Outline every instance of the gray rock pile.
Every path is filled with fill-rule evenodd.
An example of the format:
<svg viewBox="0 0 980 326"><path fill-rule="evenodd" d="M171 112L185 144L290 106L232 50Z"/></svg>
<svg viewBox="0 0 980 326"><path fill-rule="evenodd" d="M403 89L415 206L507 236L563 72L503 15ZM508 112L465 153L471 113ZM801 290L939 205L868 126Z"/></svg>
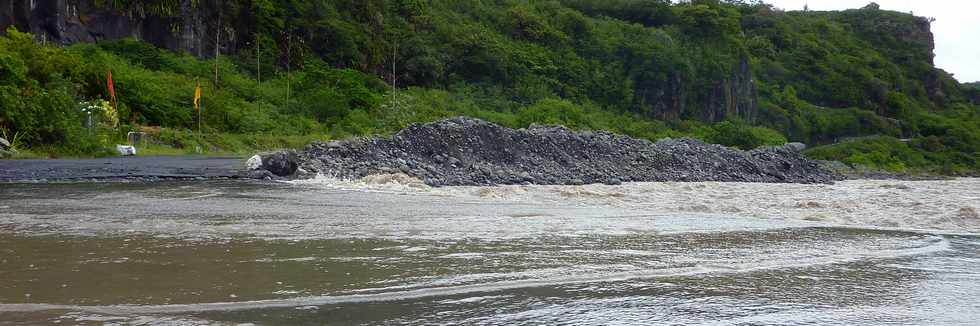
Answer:
<svg viewBox="0 0 980 326"><path fill-rule="evenodd" d="M435 186L526 184L571 185L596 183L617 184L624 182L659 181L710 181L808 183L826 183L842 179L839 175L805 158L800 151L806 146L795 144L744 151L690 139L664 139L654 142L601 131L576 132L560 126L532 126L526 129L511 129L477 119L458 117L427 124L412 125L389 138L380 137L362 138L311 144L302 152L283 151L261 154L252 160L252 177L291 178L307 178L320 174L346 179L355 179L376 174L404 173Z"/></svg>

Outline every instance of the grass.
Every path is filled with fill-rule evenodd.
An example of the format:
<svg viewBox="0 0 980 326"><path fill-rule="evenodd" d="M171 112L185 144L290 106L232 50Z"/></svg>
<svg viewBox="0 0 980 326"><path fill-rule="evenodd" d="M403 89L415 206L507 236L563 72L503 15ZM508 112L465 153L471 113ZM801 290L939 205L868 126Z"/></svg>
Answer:
<svg viewBox="0 0 980 326"><path fill-rule="evenodd" d="M301 148L312 142L333 139L328 135L306 135L302 136L222 133L207 133L199 136L196 132L183 129L160 128L158 134L152 135L148 140L136 145L138 156L172 156L195 155L226 156L249 156L259 152L290 148L296 149ZM115 144L129 144L124 135L110 135L102 134L100 144L107 150L99 155L84 154L78 155L57 146L43 146L27 149L19 149L10 159L72 158L87 158L111 156L115 154Z"/></svg>

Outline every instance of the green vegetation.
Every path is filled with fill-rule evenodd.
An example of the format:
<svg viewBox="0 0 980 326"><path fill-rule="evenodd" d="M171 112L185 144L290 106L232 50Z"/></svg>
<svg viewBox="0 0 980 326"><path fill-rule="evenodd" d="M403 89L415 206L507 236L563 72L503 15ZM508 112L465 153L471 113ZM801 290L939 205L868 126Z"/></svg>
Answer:
<svg viewBox="0 0 980 326"><path fill-rule="evenodd" d="M352 1L202 0L193 2L204 12L241 27L235 53L226 53L217 59L219 74L215 81L213 59L201 60L189 54L164 50L131 39L60 47L38 45L31 36L10 29L0 40L0 126L21 135L22 147L46 155L101 155L109 145L124 141L125 132L146 125L163 127L149 152L242 152L281 146L295 146L308 140L392 132L409 124L465 114L517 128L536 123L557 123L580 129L604 129L650 139L685 136L742 148L798 141L820 146L808 152L811 156L895 170L958 173L980 170L980 86L962 85L933 66L928 20L906 14L879 10L875 6L840 12L782 12L757 2L696 0L673 4L666 0L572 0L532 1L364 0ZM97 110L96 127L82 127L87 118L79 103L108 99L104 75L112 68L119 99L117 128L106 121L107 110ZM176 18L180 1L114 0L96 4L124 12L140 9L151 15ZM192 91L199 80L204 88L203 134L198 136Z"/></svg>

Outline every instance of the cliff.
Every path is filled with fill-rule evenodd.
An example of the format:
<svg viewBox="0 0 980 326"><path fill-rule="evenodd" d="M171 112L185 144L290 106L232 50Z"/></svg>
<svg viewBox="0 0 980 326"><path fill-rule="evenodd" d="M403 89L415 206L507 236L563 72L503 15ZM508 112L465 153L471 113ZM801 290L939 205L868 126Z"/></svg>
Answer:
<svg viewBox="0 0 980 326"><path fill-rule="evenodd" d="M88 0L0 0L0 27L4 30L9 26L15 26L18 30L30 32L43 41L64 44L133 38L147 42L159 47L175 50L183 50L201 57L214 56L217 32L220 31L221 51L226 54L237 50L239 42L236 31L248 22L222 22L219 26L218 13L212 1L177 0L176 11L157 12L139 2L122 8L98 4L106 1Z"/></svg>
<svg viewBox="0 0 980 326"><path fill-rule="evenodd" d="M254 41L256 15L245 8L230 12L220 1L177 0L175 6L157 9L152 1L134 1L114 6L95 0L0 0L0 30L12 26L22 31L28 31L43 41L63 44L132 38L171 50L183 50L202 58L214 56L216 44L220 44L220 53L235 54L244 44ZM757 91L748 57L741 57L724 69L731 71L726 76L696 86L692 76L671 72L669 79L655 87L642 91L644 98L638 101L647 104L649 116L665 120L676 120L682 118L695 118L710 122L734 118L752 121L757 114ZM366 70L378 72L386 69L382 66L361 66ZM315 38L310 35L299 35L299 40Z"/></svg>
<svg viewBox="0 0 980 326"><path fill-rule="evenodd" d="M811 84L794 85L804 99L823 106L867 106L882 115L890 110L888 91L895 90L941 104L948 100L942 75L933 66L933 38L928 19L880 10L875 6L835 13L778 14L765 7L741 7L741 12L710 2L703 4L664 6L646 17L662 17L657 21L639 20L645 24L675 24L683 34L670 34L650 48L614 50L609 55L579 54L584 60L622 61L630 98L612 100L613 104L622 105L653 118L670 121L690 119L712 122L735 119L759 123L759 77L771 84ZM274 51L293 46L274 33L296 33L296 39L305 43L298 52L312 52L338 67L351 67L381 76L386 80L399 79L414 87L453 82L451 78L516 86L541 79L581 79L589 76L570 76L566 73L542 75L531 68L532 80L513 74L524 70L526 53L500 53L500 48L488 48L486 44L468 44L467 55L432 42L459 43L472 36L465 33L447 33L430 27L434 18L472 20L493 28L496 21L460 16L465 13L434 0L420 15L407 6L392 23L383 21L391 14L382 2L370 1L357 5L337 5L321 13L309 13L324 9L315 5L259 4L246 1L193 0L105 2L94 0L0 0L0 27L14 26L46 41L67 44L132 37L166 49L183 50L200 57L214 56L216 44L222 54L234 54L261 35ZM874 78L851 71L806 71L814 69L786 65L820 65L829 56L818 51L854 51L839 43L816 45L822 49L800 48L800 40L779 44L783 33L767 27L764 33L777 57L756 58L759 44L739 40L759 32L758 25L789 23L805 26L815 17L822 19L818 24L839 24L842 31L871 46L890 63L906 71L906 76L896 79L893 72L873 72ZM513 27L521 32L513 35L516 47L528 42L559 49L595 36L597 24L588 22L575 22L592 26L589 32L553 30L566 22L550 22L538 12L520 13L521 7L492 9L504 11L502 21L516 19L515 27L502 26L502 33ZM396 42L388 28L402 28L414 34L398 36L411 46L392 62L384 52ZM755 76L768 58L794 71L788 79L771 75ZM831 82L852 82L848 91L836 91L837 85L821 85L821 75L853 74ZM692 46L722 53L721 62L706 61L688 50ZM571 2L577 9L599 16L611 13L589 7L602 5L585 1ZM577 96L593 99L609 95L580 89ZM742 27L711 27L737 17ZM386 72L390 64L406 67L394 77ZM505 56L489 62L470 60L484 55ZM800 54L810 55L817 50L817 55L799 63ZM693 27L684 25L688 15L696 19ZM558 86L551 91L561 94L569 87ZM845 63L827 62L831 70ZM560 65L564 62L552 61L545 64ZM281 52L275 61L284 62ZM511 64L507 57L519 58ZM491 34L494 43L502 41ZM581 44L586 50L593 45ZM636 19L623 13L625 19Z"/></svg>

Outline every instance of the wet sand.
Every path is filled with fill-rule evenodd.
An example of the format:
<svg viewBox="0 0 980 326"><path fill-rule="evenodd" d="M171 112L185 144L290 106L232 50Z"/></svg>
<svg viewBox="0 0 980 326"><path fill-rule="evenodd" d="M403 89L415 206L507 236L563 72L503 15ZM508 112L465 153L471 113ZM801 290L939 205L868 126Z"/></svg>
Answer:
<svg viewBox="0 0 980 326"><path fill-rule="evenodd" d="M92 180L126 180L147 181L173 179L208 179L239 178L245 175L244 159L239 157L173 156L140 156L138 157L117 157L90 159L40 159L18 160L0 160L0 183L7 182L83 181Z"/></svg>

